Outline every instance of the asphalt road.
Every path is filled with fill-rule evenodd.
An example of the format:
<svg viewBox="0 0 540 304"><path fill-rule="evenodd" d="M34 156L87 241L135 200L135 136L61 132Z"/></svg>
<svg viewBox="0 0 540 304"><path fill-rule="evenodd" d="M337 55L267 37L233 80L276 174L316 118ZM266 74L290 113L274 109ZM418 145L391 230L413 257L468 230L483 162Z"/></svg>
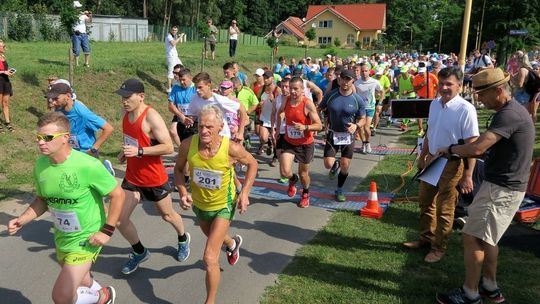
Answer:
<svg viewBox="0 0 540 304"><path fill-rule="evenodd" d="M191 254L187 261L180 263L174 259L176 248L176 236L172 228L161 219L150 202L143 202L133 213L132 219L138 229L142 243L150 250L151 256L137 271L127 276L120 272L130 250L129 245L118 232L103 250L93 268L94 275L100 284L114 286L117 293L116 303L201 303L205 300L205 274L202 255L206 239L195 222L193 211L181 211L186 230L191 233ZM227 263L225 253L221 255L220 261L222 272L220 287L218 293L218 303L257 303L265 288L274 284L278 275L292 259L297 249L314 237L327 222L332 211L314 207L300 209L295 205L299 198L298 194L294 199L280 201L264 197L252 198L248 212L242 215L237 214L230 228L231 235L241 234L244 240L239 261L234 267ZM7 221L24 210L33 197L31 192L16 200L0 202L0 303L51 303L50 294L59 270L55 257L50 219L47 214L27 225L16 236L7 236L6 229ZM350 175L345 186L345 191L351 191L383 156L355 154ZM318 147L311 167L312 189L335 189L336 180L329 181L322 162L322 148ZM264 162L269 159L265 156L257 156L259 163L258 178L276 179L280 172ZM373 147L380 144L391 145L399 133L394 129L382 129L372 140ZM178 204L178 195L175 191L173 198L176 210L180 211ZM118 177L123 175L122 168L118 168ZM172 163L172 157L165 157L168 163Z"/></svg>

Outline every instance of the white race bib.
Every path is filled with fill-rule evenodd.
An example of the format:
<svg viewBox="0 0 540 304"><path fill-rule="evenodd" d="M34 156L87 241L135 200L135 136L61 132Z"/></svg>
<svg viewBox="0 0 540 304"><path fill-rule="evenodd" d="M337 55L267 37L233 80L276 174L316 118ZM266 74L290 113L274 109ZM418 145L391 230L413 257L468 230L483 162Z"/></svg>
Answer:
<svg viewBox="0 0 540 304"><path fill-rule="evenodd" d="M221 185L223 172L205 169L197 168L193 168L193 177L194 183L198 186L202 188L214 190L220 189Z"/></svg>
<svg viewBox="0 0 540 304"><path fill-rule="evenodd" d="M189 104L178 104L178 108L184 115L188 115L188 112Z"/></svg>
<svg viewBox="0 0 540 304"><path fill-rule="evenodd" d="M75 135L70 135L69 143L72 148L76 150L80 150L80 147L77 136Z"/></svg>
<svg viewBox="0 0 540 304"><path fill-rule="evenodd" d="M81 230L80 224L77 215L74 211L68 211L58 210L51 208L49 210L52 215L52 217L55 227L60 231L68 233L75 232L80 232Z"/></svg>
<svg viewBox="0 0 540 304"><path fill-rule="evenodd" d="M139 146L138 141L138 140L126 134L124 134L124 145L127 145L137 147Z"/></svg>
<svg viewBox="0 0 540 304"><path fill-rule="evenodd" d="M292 139L297 139L304 138L304 131L295 129L294 126L287 125L286 128L288 137Z"/></svg>
<svg viewBox="0 0 540 304"><path fill-rule="evenodd" d="M352 142L351 138L351 134L347 132L332 132L333 134L333 141L334 145L350 145Z"/></svg>

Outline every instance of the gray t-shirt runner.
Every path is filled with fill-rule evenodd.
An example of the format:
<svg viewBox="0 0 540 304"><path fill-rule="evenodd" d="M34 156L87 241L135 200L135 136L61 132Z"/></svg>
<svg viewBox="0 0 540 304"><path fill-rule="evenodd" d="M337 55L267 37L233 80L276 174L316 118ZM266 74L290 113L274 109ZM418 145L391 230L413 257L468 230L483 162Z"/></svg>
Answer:
<svg viewBox="0 0 540 304"><path fill-rule="evenodd" d="M509 188L511 190L524 192L526 191L530 169L530 164L532 159L535 131L533 123L527 110L516 101L513 98L507 105L493 115L491 123L488 130L503 137L486 152L485 167L485 180L500 186Z"/></svg>

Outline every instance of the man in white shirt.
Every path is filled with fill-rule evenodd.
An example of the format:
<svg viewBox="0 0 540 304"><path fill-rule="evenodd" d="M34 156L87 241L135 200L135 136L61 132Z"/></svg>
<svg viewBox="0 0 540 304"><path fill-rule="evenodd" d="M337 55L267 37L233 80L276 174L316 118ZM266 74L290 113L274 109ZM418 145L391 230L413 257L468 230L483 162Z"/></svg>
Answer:
<svg viewBox="0 0 540 304"><path fill-rule="evenodd" d="M85 57L85 61L84 66L89 68L90 46L88 35L86 28L86 22L90 23L92 20L92 13L86 10L81 12L78 18L78 22L74 24L73 28L73 32L71 37L72 41L72 50L75 60L76 66L78 66L79 59L81 48L82 48ZM80 9L83 5L78 1L74 1L73 4L76 9Z"/></svg>
<svg viewBox="0 0 540 304"><path fill-rule="evenodd" d="M234 57L235 56L237 44L240 32L239 28L238 28L236 20L232 20L231 25L229 28L229 53L230 57Z"/></svg>
<svg viewBox="0 0 540 304"><path fill-rule="evenodd" d="M181 38L177 36L178 30L178 26L173 26L167 36L165 42L165 46L167 65L168 69L167 76L168 79L167 84L167 93L171 93L172 83L174 78L173 69L174 71L174 66L178 64L183 64L179 58L178 53L176 48L176 44L180 42Z"/></svg>
<svg viewBox="0 0 540 304"><path fill-rule="evenodd" d="M495 66L494 65L490 57L486 54L482 54L480 50L476 48L473 52L474 58L473 62L474 68L475 73L488 68L492 68Z"/></svg>
<svg viewBox="0 0 540 304"><path fill-rule="evenodd" d="M424 261L430 263L438 262L445 254L447 247L449 234L451 233L458 193L458 188L461 193L470 193L473 189L472 175L475 165L475 160L471 158L463 161L459 158L449 157L436 187L421 180L419 190L420 212L420 223L419 240L404 242L404 246L413 249L425 247L431 247L430 251L425 257ZM428 119L428 129L422 150L418 160L418 169L425 169L435 157L439 149L460 143L467 143L474 142L479 135L478 123L476 111L473 105L464 99L460 95L463 78L463 73L459 67L448 67L441 70L438 75L438 92L440 96L431 102Z"/></svg>

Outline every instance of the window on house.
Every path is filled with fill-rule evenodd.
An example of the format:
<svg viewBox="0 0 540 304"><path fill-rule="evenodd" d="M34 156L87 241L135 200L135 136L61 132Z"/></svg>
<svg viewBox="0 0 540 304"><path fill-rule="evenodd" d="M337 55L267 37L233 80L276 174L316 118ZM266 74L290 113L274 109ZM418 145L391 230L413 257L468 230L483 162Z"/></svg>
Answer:
<svg viewBox="0 0 540 304"><path fill-rule="evenodd" d="M353 45L355 42L354 35L352 34L348 34L347 37L346 44L351 45Z"/></svg>
<svg viewBox="0 0 540 304"><path fill-rule="evenodd" d="M332 37L318 37L318 44L331 44L332 42Z"/></svg>
<svg viewBox="0 0 540 304"><path fill-rule="evenodd" d="M363 45L370 45L370 40L371 40L369 36L365 36L362 41Z"/></svg>
<svg viewBox="0 0 540 304"><path fill-rule="evenodd" d="M333 24L333 21L331 20L323 20L319 21L318 27L321 28L332 28Z"/></svg>

